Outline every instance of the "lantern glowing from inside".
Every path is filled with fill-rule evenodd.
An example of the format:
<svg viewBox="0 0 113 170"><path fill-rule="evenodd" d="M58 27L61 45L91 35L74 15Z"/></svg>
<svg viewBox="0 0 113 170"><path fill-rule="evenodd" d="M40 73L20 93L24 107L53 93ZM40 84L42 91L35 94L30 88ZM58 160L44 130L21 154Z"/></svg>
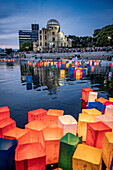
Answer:
<svg viewBox="0 0 113 170"><path fill-rule="evenodd" d="M82 75L76 75L76 80L82 80Z"/></svg>
<svg viewBox="0 0 113 170"><path fill-rule="evenodd" d="M19 138L28 132L28 130L26 129L22 129L17 127L5 133L4 136L5 139L12 139L10 140L14 139L18 140Z"/></svg>
<svg viewBox="0 0 113 170"><path fill-rule="evenodd" d="M60 143L59 159L58 167L59 167L65 170L72 170L72 157L74 152L76 148L79 143L82 143L82 138L80 137L78 137L70 133L67 133L66 135L61 138Z"/></svg>
<svg viewBox="0 0 113 170"><path fill-rule="evenodd" d="M60 70L60 78L65 78L65 70Z"/></svg>
<svg viewBox="0 0 113 170"><path fill-rule="evenodd" d="M65 115L63 116L59 116L58 120L58 124L61 129L62 127L63 133L64 136L65 134L70 132L71 133L75 135L76 135L77 127L77 122L73 116L69 115Z"/></svg>
<svg viewBox="0 0 113 170"><path fill-rule="evenodd" d="M102 168L102 150L97 148L92 147L87 145L81 144L80 143L77 147L77 148L74 153L72 162L73 168L73 170L77 170L78 169L83 170L81 169L89 170L93 170L93 169L97 170L101 170Z"/></svg>
<svg viewBox="0 0 113 170"><path fill-rule="evenodd" d="M108 126L102 122L97 122L95 123L88 123L87 126L87 133L86 140L86 144L94 147L102 149L102 147L103 145L105 132L112 132L112 129Z"/></svg>
<svg viewBox="0 0 113 170"><path fill-rule="evenodd" d="M15 160L16 170L31 170L29 169L34 170L45 170L46 162L46 155L44 150L43 149L42 145L39 143L29 143L31 144L18 145L15 151Z"/></svg>
<svg viewBox="0 0 113 170"><path fill-rule="evenodd" d="M111 154L113 157L113 132L106 132L105 134L103 146L102 151L102 157L105 164L108 169L110 169L111 160L110 156L111 158Z"/></svg>
<svg viewBox="0 0 113 170"><path fill-rule="evenodd" d="M102 112L103 115L104 113L105 107L106 106L99 102L89 102L88 105L88 109L95 108L101 112Z"/></svg>
<svg viewBox="0 0 113 170"><path fill-rule="evenodd" d="M109 101L112 102L113 102L113 98L109 98Z"/></svg>
<svg viewBox="0 0 113 170"><path fill-rule="evenodd" d="M107 101L108 101L108 100L102 97L99 98L94 100L96 101L94 102L99 102L103 104Z"/></svg>
<svg viewBox="0 0 113 170"><path fill-rule="evenodd" d="M0 138L3 138L4 137L4 133L5 133L15 128L16 128L16 123L13 119L9 118L5 118L5 119L0 120Z"/></svg>
<svg viewBox="0 0 113 170"><path fill-rule="evenodd" d="M41 143L42 142L43 144L44 140L43 131L42 130L48 127L48 124L47 123L35 120L36 121L33 121L25 125L25 128L34 132L37 132L37 135Z"/></svg>
<svg viewBox="0 0 113 170"><path fill-rule="evenodd" d="M108 105L107 107L106 105L105 115L107 115L113 118L113 105Z"/></svg>
<svg viewBox="0 0 113 170"><path fill-rule="evenodd" d="M46 122L46 120L47 110L41 109L42 108L28 112L28 122L30 122L34 120L38 120L41 121Z"/></svg>
<svg viewBox="0 0 113 170"><path fill-rule="evenodd" d="M60 143L60 139L61 139L63 135L62 130L62 129L57 127L55 128L47 128L43 130L44 138L45 138L46 152L46 164L51 164L58 163L59 153Z"/></svg>
<svg viewBox="0 0 113 170"><path fill-rule="evenodd" d="M2 107L0 107L0 120L5 118L10 117L10 111L8 107L6 106Z"/></svg>
<svg viewBox="0 0 113 170"><path fill-rule="evenodd" d="M17 141L15 140L1 139L0 140L0 170L14 170L15 168L15 164L14 160L15 154L15 150L17 145Z"/></svg>
<svg viewBox="0 0 113 170"><path fill-rule="evenodd" d="M91 72L94 72L94 66L91 66Z"/></svg>
<svg viewBox="0 0 113 170"><path fill-rule="evenodd" d="M110 117L104 114L104 115L97 116L94 118L98 121L100 121L112 128L113 126L113 118Z"/></svg>
<svg viewBox="0 0 113 170"><path fill-rule="evenodd" d="M88 102L95 102L95 98L96 100L97 98L98 93L96 92L89 92L89 97Z"/></svg>
<svg viewBox="0 0 113 170"><path fill-rule="evenodd" d="M95 116L101 115L102 113L98 110L94 108L92 109L82 109L82 112L83 114L87 114Z"/></svg>
<svg viewBox="0 0 113 170"><path fill-rule="evenodd" d="M89 92L93 92L93 89L89 88L84 88L86 89L82 89L82 100L85 100L83 101L88 102L89 98Z"/></svg>
<svg viewBox="0 0 113 170"><path fill-rule="evenodd" d="M78 133L78 137L81 137L82 135L82 140L85 141L86 141L87 126L87 123L90 123L97 122L94 116L86 114L81 114L80 112L78 122L78 130L77 128Z"/></svg>
<svg viewBox="0 0 113 170"><path fill-rule="evenodd" d="M58 127L58 118L59 116L63 116L64 112L65 111L61 110L49 109L47 113L47 123L50 124L48 125L53 127L56 126Z"/></svg>

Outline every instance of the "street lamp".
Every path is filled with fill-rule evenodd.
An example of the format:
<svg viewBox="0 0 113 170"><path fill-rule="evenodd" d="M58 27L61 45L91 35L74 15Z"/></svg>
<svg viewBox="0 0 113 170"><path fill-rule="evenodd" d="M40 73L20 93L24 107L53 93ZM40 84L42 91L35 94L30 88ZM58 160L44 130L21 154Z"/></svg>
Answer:
<svg viewBox="0 0 113 170"><path fill-rule="evenodd" d="M112 37L108 36L109 44L110 45L111 38Z"/></svg>

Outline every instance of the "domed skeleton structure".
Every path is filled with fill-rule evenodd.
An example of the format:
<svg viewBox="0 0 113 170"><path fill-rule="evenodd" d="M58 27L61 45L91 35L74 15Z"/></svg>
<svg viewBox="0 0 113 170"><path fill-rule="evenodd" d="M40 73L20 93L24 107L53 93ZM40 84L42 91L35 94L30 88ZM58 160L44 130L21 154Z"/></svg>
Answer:
<svg viewBox="0 0 113 170"><path fill-rule="evenodd" d="M39 39L38 41L33 43L33 47L34 51L40 50L53 49L58 49L60 47L72 47L72 42L68 41L67 37L65 36L63 32L60 32L60 23L55 19L50 19L47 23L47 24L46 28L41 28L43 29L39 31Z"/></svg>

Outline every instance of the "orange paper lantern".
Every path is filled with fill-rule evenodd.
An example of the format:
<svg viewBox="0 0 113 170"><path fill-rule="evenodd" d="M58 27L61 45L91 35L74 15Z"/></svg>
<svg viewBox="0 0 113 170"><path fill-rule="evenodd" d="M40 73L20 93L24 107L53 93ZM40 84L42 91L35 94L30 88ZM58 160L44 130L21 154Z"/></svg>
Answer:
<svg viewBox="0 0 113 170"><path fill-rule="evenodd" d="M64 112L65 111L61 110L49 109L47 113L47 123L50 124L48 125L53 127L57 126L58 128L58 118L59 116L63 116Z"/></svg>
<svg viewBox="0 0 113 170"><path fill-rule="evenodd" d="M102 147L103 145L105 132L112 132L112 129L106 125L102 122L97 122L95 123L88 123L87 126L87 133L86 140L86 144L92 146L102 149Z"/></svg>
<svg viewBox="0 0 113 170"><path fill-rule="evenodd" d="M36 110L30 111L28 113L28 122L30 122L34 120L37 120L45 122L46 120L46 118L47 110L41 109L41 108Z"/></svg>
<svg viewBox="0 0 113 170"><path fill-rule="evenodd" d="M53 127L55 128L47 128L43 130L44 138L45 138L46 150L46 164L51 164L58 163L59 154L60 140L62 137L63 136L62 129L57 127Z"/></svg>
<svg viewBox="0 0 113 170"><path fill-rule="evenodd" d="M5 139L12 139L10 140L16 139L17 140L22 136L28 132L28 130L26 129L22 129L17 127L5 133L4 136Z"/></svg>
<svg viewBox="0 0 113 170"><path fill-rule="evenodd" d="M108 100L102 97L99 98L94 100L96 101L94 102L99 102L103 104L107 101L108 101Z"/></svg>

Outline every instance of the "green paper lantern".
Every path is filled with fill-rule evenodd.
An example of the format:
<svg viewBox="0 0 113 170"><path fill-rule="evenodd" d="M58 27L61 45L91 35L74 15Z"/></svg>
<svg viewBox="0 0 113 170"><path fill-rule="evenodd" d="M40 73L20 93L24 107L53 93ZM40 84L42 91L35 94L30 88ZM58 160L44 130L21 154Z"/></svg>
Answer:
<svg viewBox="0 0 113 170"><path fill-rule="evenodd" d="M76 149L78 144L81 143L82 143L82 137L78 137L70 133L67 133L66 135L62 137L60 141L60 145L59 158L58 167L62 168L64 170L72 170L72 157L74 153L74 152Z"/></svg>

